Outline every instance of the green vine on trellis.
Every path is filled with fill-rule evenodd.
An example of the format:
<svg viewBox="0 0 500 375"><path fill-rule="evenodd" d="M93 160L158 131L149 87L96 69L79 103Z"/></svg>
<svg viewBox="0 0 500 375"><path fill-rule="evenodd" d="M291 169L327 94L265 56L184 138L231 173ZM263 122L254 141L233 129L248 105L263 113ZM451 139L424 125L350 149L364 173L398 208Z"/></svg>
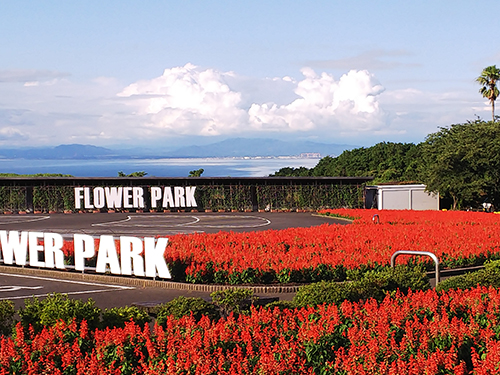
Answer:
<svg viewBox="0 0 500 375"><path fill-rule="evenodd" d="M310 184L304 185L296 184L244 185L240 184L214 185L197 185L195 196L198 205L197 210L226 211L242 211L253 210L256 203L258 210L315 210L325 208L338 208L342 207L355 208L363 207L363 184L350 185L330 184ZM33 187L33 207L34 211L49 212L75 211L73 186L56 186L44 185ZM0 211L27 211L27 187L3 186L0 190ZM164 210L162 206L156 211Z"/></svg>

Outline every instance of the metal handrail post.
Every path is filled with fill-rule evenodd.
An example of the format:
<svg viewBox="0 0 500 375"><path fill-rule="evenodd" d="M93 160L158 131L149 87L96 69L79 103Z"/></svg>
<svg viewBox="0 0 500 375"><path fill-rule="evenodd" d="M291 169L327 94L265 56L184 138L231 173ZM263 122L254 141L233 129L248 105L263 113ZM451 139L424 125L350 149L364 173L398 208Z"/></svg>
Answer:
<svg viewBox="0 0 500 375"><path fill-rule="evenodd" d="M433 253L425 251L404 250L401 250L394 252L392 256L390 262L392 268L393 266L394 268L396 257L402 254L407 255L418 255L429 256L434 261L435 265L435 271L436 285L440 282L439 261L436 255Z"/></svg>

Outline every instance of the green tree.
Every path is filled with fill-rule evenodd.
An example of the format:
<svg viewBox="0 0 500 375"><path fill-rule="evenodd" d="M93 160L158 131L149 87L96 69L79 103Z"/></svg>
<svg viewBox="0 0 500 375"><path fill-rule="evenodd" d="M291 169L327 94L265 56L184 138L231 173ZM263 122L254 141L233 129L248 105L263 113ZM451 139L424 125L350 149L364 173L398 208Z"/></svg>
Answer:
<svg viewBox="0 0 500 375"><path fill-rule="evenodd" d="M134 172L130 174L126 175L123 171L119 171L118 173L118 177L145 177L148 173L144 171L140 171Z"/></svg>
<svg viewBox="0 0 500 375"><path fill-rule="evenodd" d="M422 155L425 166L422 177L429 191L438 192L441 197L452 199L452 209L460 209L470 206L477 207L482 203L488 201L498 207L500 206L500 130L494 122L485 122L478 119L474 121L461 124L457 124L446 127L435 133L428 135L422 146Z"/></svg>
<svg viewBox="0 0 500 375"><path fill-rule="evenodd" d="M320 160L319 163L309 172L313 176L333 176L350 177L369 176L374 177L374 183L387 182L413 182L418 181L421 167L420 162L420 145L416 145L412 143L403 143L381 142L371 147L365 148L359 148L345 151L337 157L332 157L328 156Z"/></svg>
<svg viewBox="0 0 500 375"><path fill-rule="evenodd" d="M273 174L270 174L269 177L305 177L310 175L310 169L303 167L293 168L295 167L284 167L279 170Z"/></svg>
<svg viewBox="0 0 500 375"><path fill-rule="evenodd" d="M193 170L189 172L189 176L187 177L199 177L203 174L204 170L205 169L201 168L197 170Z"/></svg>
<svg viewBox="0 0 500 375"><path fill-rule="evenodd" d="M497 83L500 79L500 70L495 65L484 68L480 76L475 80L482 86L479 91L482 95L490 101L492 109L492 121L495 121L495 101L499 95L499 91L497 87Z"/></svg>

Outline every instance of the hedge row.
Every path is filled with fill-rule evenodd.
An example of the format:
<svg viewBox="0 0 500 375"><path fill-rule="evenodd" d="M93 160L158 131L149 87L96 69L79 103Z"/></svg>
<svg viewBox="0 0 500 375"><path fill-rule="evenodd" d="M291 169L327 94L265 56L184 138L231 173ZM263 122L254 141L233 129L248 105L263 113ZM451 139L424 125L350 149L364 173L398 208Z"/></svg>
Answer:
<svg viewBox="0 0 500 375"><path fill-rule="evenodd" d="M67 295L55 293L44 299L33 298L25 300L25 305L17 313L25 331L31 329L36 333L41 332L44 327L51 327L61 320L68 324L75 321L78 326L84 320L90 330L123 327L127 321L133 321L138 325L143 326L151 321L154 316L158 324L163 325L170 316L177 318L191 314L197 321L204 315L213 320L227 317L231 314L236 315L249 313L250 306L264 305L271 307L294 308L324 304L339 304L346 300L353 302L372 298L381 301L387 293L394 293L398 290L405 293L409 290L425 290L429 288L428 279L422 267L411 268L407 266L398 266L394 269L386 269L381 272L370 271L351 275L351 280L341 282L323 281L301 287L292 301L274 301L267 304L268 299L259 300L250 289L236 288L213 292L211 295L212 301L208 302L200 298L188 297L179 297L169 302L157 306L149 312L136 306L115 308L100 310L92 299L85 301L69 299ZM4 335L10 334L15 323L15 315L14 304L9 300L0 301L0 332Z"/></svg>
<svg viewBox="0 0 500 375"><path fill-rule="evenodd" d="M12 301L0 301L0 334L9 335L16 322L14 318L17 312L20 322L25 330L32 329L35 333L39 332L45 327L51 327L61 320L68 324L75 320L78 325L85 320L89 329L124 327L125 323L131 320L142 327L156 317L157 324L164 325L170 315L177 319L190 314L198 321L205 315L212 320L217 320L223 317L248 313L251 305L264 305L268 307L296 308L326 304L335 304L340 306L343 301L356 302L372 299L380 302L389 294L394 295L398 290L405 295L409 291L427 290L431 287L423 265L413 267L406 265L399 265L394 268L385 268L378 272L371 270L348 273L347 280L341 282L323 281L302 286L291 301L276 301L265 304L266 300L260 301L251 290L242 288L228 289L211 293L211 303L201 298L181 296L171 301L157 306L149 312L136 306L114 308L102 310L96 306L92 298L85 301L70 298L66 295L55 293L42 300L35 298L25 300L25 305L16 312ZM453 289L469 289L480 286L500 288L500 261L494 261L487 264L483 270L449 278L441 282L436 288L437 292Z"/></svg>

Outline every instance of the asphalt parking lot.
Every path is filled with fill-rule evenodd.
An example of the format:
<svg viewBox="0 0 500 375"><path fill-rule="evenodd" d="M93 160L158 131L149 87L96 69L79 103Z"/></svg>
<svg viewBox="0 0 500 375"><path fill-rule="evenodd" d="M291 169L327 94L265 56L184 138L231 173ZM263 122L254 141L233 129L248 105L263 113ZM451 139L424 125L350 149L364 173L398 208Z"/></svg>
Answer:
<svg viewBox="0 0 500 375"><path fill-rule="evenodd" d="M222 231L245 232L273 229L277 230L294 227L307 227L330 223L346 224L347 221L300 212L286 213L255 212L245 213L238 212L232 213L217 213L184 212L180 213L142 213L84 214L18 215L0 215L0 230L35 231L52 232L62 234L68 234L81 233L93 235L111 234L116 236L125 235L143 237L143 236L170 235L181 233L194 233L198 232L215 233Z"/></svg>
<svg viewBox="0 0 500 375"><path fill-rule="evenodd" d="M101 309L116 307L147 304L157 304L167 302L179 296L204 298L210 300L209 293L203 292L187 291L172 289L136 287L124 284L123 285L107 283L71 280L60 277L55 278L51 277L4 273L0 273L0 300L9 300L13 301L17 309L23 306L26 299L35 298L42 299L52 293L59 293L66 294L71 298L85 300L92 298Z"/></svg>
<svg viewBox="0 0 500 375"><path fill-rule="evenodd" d="M315 216L309 213L190 213L157 214L147 213L81 214L29 215L0 215L0 230L51 232L66 235L81 233L97 236L105 234L117 236L124 235L140 237L161 235L166 236L181 233L194 233L198 232L215 233L222 231L247 232L273 229L277 230L292 227L307 227L330 223L347 224L347 222L326 217ZM109 283L103 275L98 282L93 281L68 279L67 273L55 271L49 276L36 274L36 270L27 275L19 266L3 266L0 272L0 300L8 299L13 301L17 308L23 306L25 299L34 297L43 298L51 293L64 293L71 297L86 300L91 297L101 309L135 304L167 302L178 296L199 297L209 300L211 291L197 291L173 288L144 287L132 285L124 279L122 283L114 281ZM278 297L283 300L290 300L295 293L269 292L261 297Z"/></svg>

